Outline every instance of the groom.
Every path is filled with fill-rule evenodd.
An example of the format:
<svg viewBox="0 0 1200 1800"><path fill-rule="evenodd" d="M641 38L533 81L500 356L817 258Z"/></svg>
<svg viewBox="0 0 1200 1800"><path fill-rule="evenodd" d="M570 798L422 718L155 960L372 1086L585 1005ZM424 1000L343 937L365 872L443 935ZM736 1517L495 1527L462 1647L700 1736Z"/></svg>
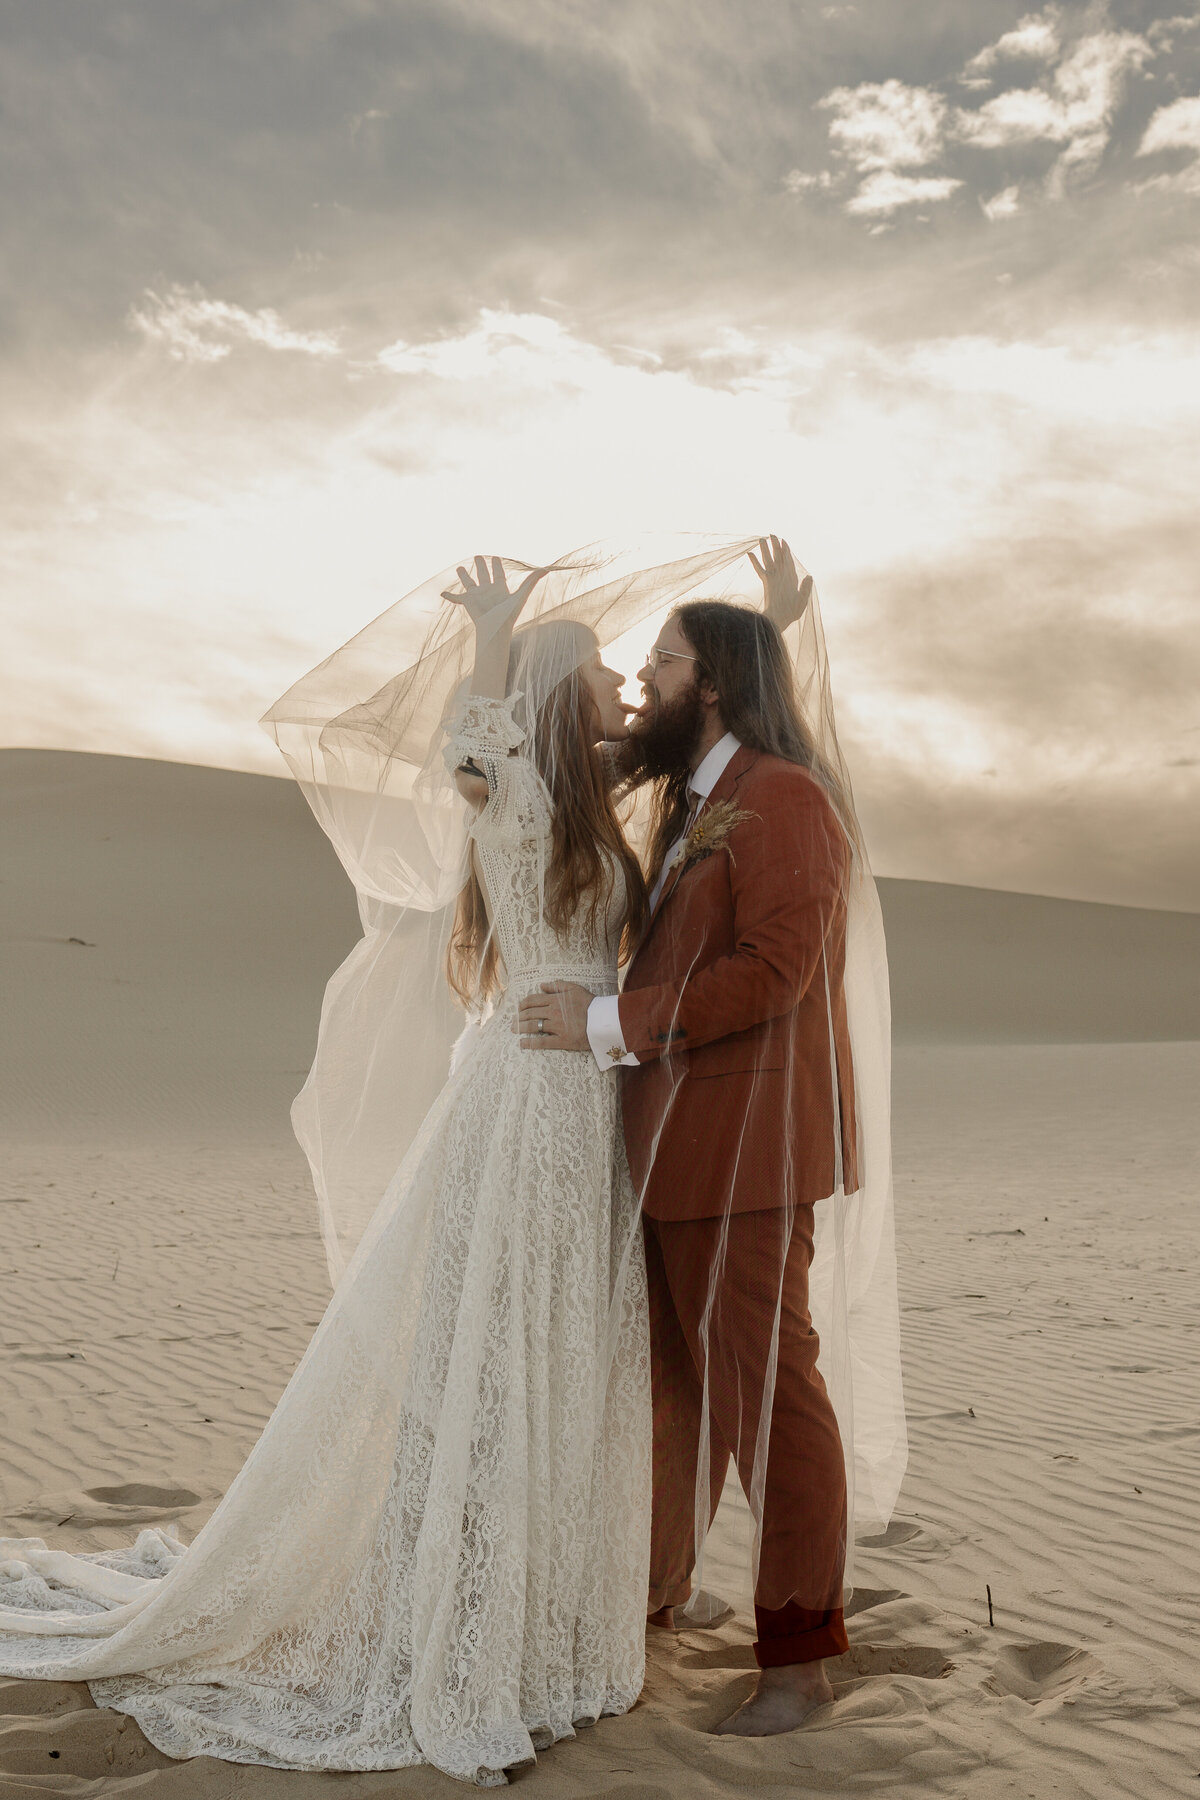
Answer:
<svg viewBox="0 0 1200 1800"><path fill-rule="evenodd" d="M650 1295L654 1424L654 1496L650 1606L653 1623L682 1628L695 1556L695 1495L707 1391L710 1505L715 1511L731 1453L761 1524L756 1616L758 1690L718 1729L747 1736L791 1731L833 1694L822 1664L848 1647L841 1608L846 1526L846 1472L836 1420L820 1374L808 1303L814 1204L839 1187L857 1187L853 1087L843 981L849 851L795 704L780 626L806 605L787 547L773 540L761 548L767 613L711 601L685 603L669 618L639 677L647 696L634 740L638 777L656 780L656 827L650 856L651 916L618 997L593 997L578 985L552 983L521 1003L522 1044L531 1049L590 1050L605 1069L621 1067L627 1155L642 1204Z"/></svg>

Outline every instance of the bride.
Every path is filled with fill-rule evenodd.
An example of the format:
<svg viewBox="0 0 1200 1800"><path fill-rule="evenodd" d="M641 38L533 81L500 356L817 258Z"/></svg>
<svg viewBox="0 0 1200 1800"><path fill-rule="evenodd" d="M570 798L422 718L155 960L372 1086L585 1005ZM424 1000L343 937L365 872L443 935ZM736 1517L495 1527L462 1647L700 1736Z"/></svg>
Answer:
<svg viewBox="0 0 1200 1800"><path fill-rule="evenodd" d="M295 1769L384 1770L425 1762L487 1787L581 1725L630 1708L642 1687L649 1542L650 1426L645 1270L617 1108L617 1087L590 1058L523 1055L514 1027L518 997L552 978L615 994L620 943L645 915L643 879L614 812L601 745L627 735L618 675L602 665L596 635L570 616L513 626L544 571L529 573L511 593L502 563L479 558L447 594L474 624L475 664L447 727L437 787L371 800L360 840L392 861L457 830L459 895L446 950L449 983L472 1011L449 1078L423 1120L280 1403L223 1502L188 1549L161 1531L144 1531L131 1551L72 1556L27 1539L0 1544L0 1673L88 1681L97 1703L131 1714L162 1752ZM330 1133L329 1091L309 1081L297 1121ZM326 1065L339 1031L335 977L322 1026ZM340 1192L330 1149L314 1159L326 1203ZM424 1014L416 1007L398 1022L420 1039ZM459 793L453 822L445 805L447 771ZM381 937L377 888L366 941ZM419 710L421 682L404 690Z"/></svg>

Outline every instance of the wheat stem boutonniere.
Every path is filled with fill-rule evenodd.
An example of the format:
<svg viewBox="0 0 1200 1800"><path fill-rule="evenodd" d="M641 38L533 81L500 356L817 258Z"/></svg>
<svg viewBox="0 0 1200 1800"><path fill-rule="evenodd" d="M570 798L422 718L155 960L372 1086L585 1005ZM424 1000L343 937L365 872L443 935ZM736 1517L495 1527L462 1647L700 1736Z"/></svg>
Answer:
<svg viewBox="0 0 1200 1800"><path fill-rule="evenodd" d="M693 863L700 861L722 848L729 849L728 842L731 833L736 826L756 816L751 812L740 809L729 799L705 806L682 843L676 859L680 873ZM729 850L730 860L733 861L733 851Z"/></svg>

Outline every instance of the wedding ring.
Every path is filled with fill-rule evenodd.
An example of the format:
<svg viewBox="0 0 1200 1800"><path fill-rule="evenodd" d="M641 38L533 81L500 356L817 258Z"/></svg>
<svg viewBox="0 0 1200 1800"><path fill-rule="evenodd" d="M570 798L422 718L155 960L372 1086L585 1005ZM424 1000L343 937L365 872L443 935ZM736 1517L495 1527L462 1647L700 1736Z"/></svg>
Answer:
<svg viewBox="0 0 1200 1800"><path fill-rule="evenodd" d="M545 1033L545 1019L539 1016L537 1023L537 1034L541 1035Z"/></svg>

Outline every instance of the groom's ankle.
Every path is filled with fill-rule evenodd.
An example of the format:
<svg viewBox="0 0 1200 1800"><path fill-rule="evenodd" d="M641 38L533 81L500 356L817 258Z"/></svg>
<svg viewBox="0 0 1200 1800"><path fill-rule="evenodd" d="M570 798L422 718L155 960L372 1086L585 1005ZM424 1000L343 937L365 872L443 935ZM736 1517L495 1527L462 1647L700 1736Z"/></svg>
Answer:
<svg viewBox="0 0 1200 1800"><path fill-rule="evenodd" d="M662 1583L650 1586L647 1603L647 1617L653 1617L663 1611L685 1606L691 1597L692 1591L691 1579L680 1582Z"/></svg>

